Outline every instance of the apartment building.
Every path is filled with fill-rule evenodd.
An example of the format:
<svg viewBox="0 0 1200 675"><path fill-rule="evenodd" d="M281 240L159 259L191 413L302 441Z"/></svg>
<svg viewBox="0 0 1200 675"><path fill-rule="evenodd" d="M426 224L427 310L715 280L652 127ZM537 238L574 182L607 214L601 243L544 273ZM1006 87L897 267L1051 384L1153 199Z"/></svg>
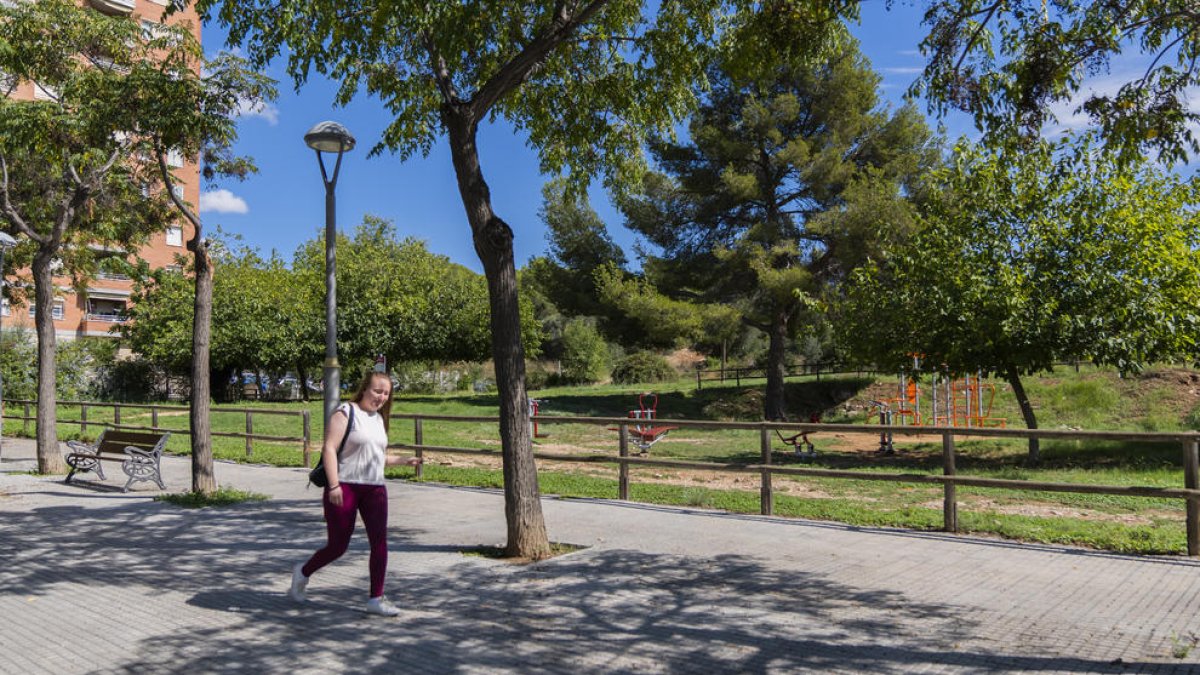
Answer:
<svg viewBox="0 0 1200 675"><path fill-rule="evenodd" d="M52 313L58 339L73 339L84 336L111 336L115 326L124 321L132 289L132 280L118 272L102 270L83 293L76 293L68 277L55 278L56 298ZM194 10L189 8L164 19L167 0L82 0L82 4L109 15L124 16L141 23L145 31L152 32L163 23L189 25L195 37L200 38L200 22ZM192 227L183 217L164 231L153 235L148 244L136 253L136 257L146 261L153 268L166 268L176 265L175 255L186 254L185 244L192 234ZM195 206L199 203L199 167L195 158L186 158L177 155L167 158L175 168L184 199ZM23 325L33 330L33 305L10 307L6 299L0 299L0 314L5 328ZM16 99L29 100L52 97L54 93L29 82L18 83L13 94Z"/></svg>

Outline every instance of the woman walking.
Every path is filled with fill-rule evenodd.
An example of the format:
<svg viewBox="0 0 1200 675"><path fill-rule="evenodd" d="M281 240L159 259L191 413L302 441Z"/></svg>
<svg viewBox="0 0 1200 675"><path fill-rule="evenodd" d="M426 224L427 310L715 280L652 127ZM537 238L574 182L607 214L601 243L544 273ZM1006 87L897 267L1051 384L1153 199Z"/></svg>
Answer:
<svg viewBox="0 0 1200 675"><path fill-rule="evenodd" d="M384 616L396 616L400 611L383 596L387 557L386 539L388 500L384 477L384 465L419 465L421 458L389 458L386 453L392 397L392 380L386 372L372 371L359 385L351 401L340 405L328 421L322 451L323 464L328 480L322 497L328 537L327 544L307 560L294 566L289 596L294 600L304 602L307 582L313 573L342 556L347 549L355 524L357 513L361 515L369 544L370 592L365 611Z"/></svg>

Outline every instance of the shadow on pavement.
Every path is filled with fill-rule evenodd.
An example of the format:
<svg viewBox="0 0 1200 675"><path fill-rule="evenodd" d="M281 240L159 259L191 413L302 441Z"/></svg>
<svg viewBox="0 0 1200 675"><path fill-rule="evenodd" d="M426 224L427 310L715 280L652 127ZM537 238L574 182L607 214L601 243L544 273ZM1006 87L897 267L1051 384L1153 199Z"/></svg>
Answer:
<svg viewBox="0 0 1200 675"><path fill-rule="evenodd" d="M414 530L392 526L388 595L404 611L398 619L382 619L360 612L365 588L334 584L316 574L307 605L297 606L283 595L288 568L323 543L323 525L310 500L276 500L221 509L186 510L155 502L123 503L113 507L48 507L4 514L0 534L6 543L0 557L0 595L45 596L62 583L143 587L185 594L189 607L223 613L222 625L166 625L179 608L156 611L168 620L156 634L144 638L125 663L105 666L129 672L266 672L340 665L359 671L414 671L505 670L527 672L764 672L815 671L908 672L913 670L1123 672L1130 666L1153 672L1157 664L1112 664L1079 658L1008 655L962 650L958 644L978 638L981 626L960 606L917 602L899 593L858 588L833 582L819 574L773 568L750 556L731 554L706 557L650 554L634 550L588 549L533 565L517 566L495 560L447 555L454 547L417 543ZM360 530L347 557L334 565L354 565L366 576L365 539Z"/></svg>

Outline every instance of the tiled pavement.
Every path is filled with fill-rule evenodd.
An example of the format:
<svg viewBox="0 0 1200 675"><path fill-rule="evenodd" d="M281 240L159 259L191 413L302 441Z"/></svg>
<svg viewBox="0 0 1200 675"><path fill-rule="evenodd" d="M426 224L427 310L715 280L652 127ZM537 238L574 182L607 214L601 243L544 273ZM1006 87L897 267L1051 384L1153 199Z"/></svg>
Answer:
<svg viewBox="0 0 1200 675"><path fill-rule="evenodd" d="M1002 541L589 500L546 499L543 503L551 539L587 546L583 550L535 565L521 566L461 554L462 548L504 542L502 495L492 491L392 482L388 595L404 612L395 620L363 614L367 573L365 541L360 532L346 557L313 577L306 607L285 598L289 567L323 543L318 492L305 489L301 470L218 463L218 480L225 485L271 494L271 501L222 509L183 510L151 499L158 489L146 483L122 495L118 478L67 486L58 478L31 476L32 442L6 439L0 464L0 673L166 672L448 672L573 673L846 672L897 673L1048 672L1075 673L1200 672L1200 648L1189 648L1200 629L1200 563L1182 558L1138 558ZM190 486L188 459L164 459L168 487L177 491Z"/></svg>

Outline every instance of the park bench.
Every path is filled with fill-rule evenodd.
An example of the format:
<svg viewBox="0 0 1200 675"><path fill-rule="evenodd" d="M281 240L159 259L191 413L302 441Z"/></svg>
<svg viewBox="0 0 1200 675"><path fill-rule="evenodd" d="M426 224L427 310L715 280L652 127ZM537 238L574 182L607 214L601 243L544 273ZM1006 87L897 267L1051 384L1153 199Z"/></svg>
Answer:
<svg viewBox="0 0 1200 675"><path fill-rule="evenodd" d="M135 481L154 481L162 490L166 489L161 476L160 461L163 451L170 436L170 432L137 432L105 429L93 445L77 441L66 441L72 451L66 456L66 462L72 467L65 480L68 485L77 472L95 471L101 480L105 480L103 461L121 461L124 473L129 477L123 489L126 493Z"/></svg>

